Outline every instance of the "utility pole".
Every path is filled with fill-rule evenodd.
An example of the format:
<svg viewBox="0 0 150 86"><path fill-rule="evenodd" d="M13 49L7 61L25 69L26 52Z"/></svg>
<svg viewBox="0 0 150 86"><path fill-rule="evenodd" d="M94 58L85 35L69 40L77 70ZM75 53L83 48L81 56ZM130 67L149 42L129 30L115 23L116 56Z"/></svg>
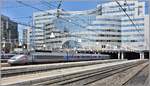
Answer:
<svg viewBox="0 0 150 86"><path fill-rule="evenodd" d="M2 46L1 48L2 44L2 35L1 30L2 32L1 23L1 15L0 18L0 58L2 58ZM0 1L0 5L1 7L1 3ZM0 63L1 65L1 60ZM1 78L1 73L0 76ZM1 14L1 13L0 12L0 14Z"/></svg>
<svg viewBox="0 0 150 86"><path fill-rule="evenodd" d="M45 25L44 23L42 27L44 36L44 42L43 47L45 51L46 49L46 30Z"/></svg>
<svg viewBox="0 0 150 86"><path fill-rule="evenodd" d="M2 46L1 48L2 44L2 31L1 33L2 29L1 20L1 16L0 17L0 58L2 55ZM0 11L1 10L1 2L0 0ZM0 16L1 14L1 12L1 11L0 12ZM0 62L1 64L1 60ZM0 76L1 78L1 74Z"/></svg>
<svg viewBox="0 0 150 86"><path fill-rule="evenodd" d="M149 39L148 37L149 41L149 60L150 58L150 1L148 1L149 3L148 9L149 19L149 28L148 26L149 30ZM150 64L150 59L149 62ZM149 77L149 79L150 79L150 78ZM149 84L150 84L150 83L149 82Z"/></svg>

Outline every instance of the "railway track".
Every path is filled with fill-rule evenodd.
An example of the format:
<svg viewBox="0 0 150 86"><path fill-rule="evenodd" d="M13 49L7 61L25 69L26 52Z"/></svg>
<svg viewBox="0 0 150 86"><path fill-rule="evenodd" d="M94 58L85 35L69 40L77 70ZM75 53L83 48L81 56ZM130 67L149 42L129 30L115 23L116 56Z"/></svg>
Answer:
<svg viewBox="0 0 150 86"><path fill-rule="evenodd" d="M43 86L47 85L54 86L58 86L62 85L67 86L81 86L90 84L96 81L106 77L110 76L114 74L125 70L136 66L140 64L144 63L148 60L135 60L131 61L125 61L115 62L103 64L99 64L76 67L66 68L59 69L43 72L38 72L34 74L28 74L15 76L7 77L3 77L1 81L3 82L2 85L3 86L17 86L15 85L21 86L25 85L30 86L30 85L35 86Z"/></svg>
<svg viewBox="0 0 150 86"><path fill-rule="evenodd" d="M1 67L10 67L10 64L6 63L0 63Z"/></svg>
<svg viewBox="0 0 150 86"><path fill-rule="evenodd" d="M74 67L83 66L92 65L105 63L109 63L118 61L122 61L124 60L119 60L113 59L115 60L102 60L90 61L76 62L61 63L51 64L44 64L40 65L42 64L36 65L31 65L21 66L9 67L5 67L1 68L1 76L3 77L7 77L25 74L40 72L52 70L66 68Z"/></svg>
<svg viewBox="0 0 150 86"><path fill-rule="evenodd" d="M133 77L128 80L129 81L124 82L122 86L147 86L149 85L145 84L147 79L148 79L149 73L149 65L146 65L146 66L141 69L143 70L141 70L134 75Z"/></svg>
<svg viewBox="0 0 150 86"><path fill-rule="evenodd" d="M105 68L107 69L93 71L84 73L85 74L79 74L75 76L76 75L72 75L76 77L69 77L71 76L61 79L63 80L51 80L37 84L33 85L35 86L39 86L43 85L50 86L92 86L89 84L91 84L97 81L110 76L115 74L126 70L136 66L143 63L144 62L141 62L137 63L133 63L118 65L114 66L110 68Z"/></svg>

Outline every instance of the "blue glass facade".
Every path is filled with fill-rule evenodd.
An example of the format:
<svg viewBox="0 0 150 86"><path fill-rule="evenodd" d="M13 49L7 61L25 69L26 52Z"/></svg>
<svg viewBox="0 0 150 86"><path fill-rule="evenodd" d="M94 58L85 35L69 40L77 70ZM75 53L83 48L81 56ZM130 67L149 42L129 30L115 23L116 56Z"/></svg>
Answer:
<svg viewBox="0 0 150 86"><path fill-rule="evenodd" d="M55 38L47 37L49 40L47 40L47 43L49 43L53 44L50 48L54 46L60 47L65 46L66 46L64 43L68 44L69 46L67 47L72 48L73 48L73 46L77 48L80 45L80 47L87 47L89 48L94 47L96 48L100 46L107 45L116 46L120 46L128 42L133 43L141 43L145 41L144 38L145 19L143 14L142 11L138 11L138 10L137 6L140 5L141 7L141 2L139 5L138 2L131 1L131 2L127 4L132 7L129 7L122 5L125 4L120 2L124 9L125 8L126 8L127 16L118 5L112 3L114 3L115 2L105 3L104 3L102 11L102 15L92 14L94 15L84 13L84 12L80 14L74 12L74 14L68 14L69 12L65 14L65 12L60 18L56 18L54 15L53 18L51 18L53 21L54 28L52 28L57 30L55 31L50 31L47 33L45 34L49 35L53 32L55 36ZM134 25L128 17L129 15L132 20L135 24ZM109 10L106 10L105 12L105 8L109 8ZM35 23L38 24L42 24L39 22ZM46 27L47 29L50 27ZM137 34L142 33L139 35ZM78 46L74 46L77 45L79 45ZM144 9L143 7L142 10ZM42 22L44 19L43 17L43 19ZM70 45L73 44L72 46ZM139 38L140 36L140 40Z"/></svg>
<svg viewBox="0 0 150 86"><path fill-rule="evenodd" d="M95 16L81 15L74 15L76 16L67 17L63 17L58 19L54 19L54 23L56 27L57 28L61 31L67 30L67 31L71 33L74 32L78 32L85 31L88 29L86 27L92 24L91 23L94 19L95 21Z"/></svg>

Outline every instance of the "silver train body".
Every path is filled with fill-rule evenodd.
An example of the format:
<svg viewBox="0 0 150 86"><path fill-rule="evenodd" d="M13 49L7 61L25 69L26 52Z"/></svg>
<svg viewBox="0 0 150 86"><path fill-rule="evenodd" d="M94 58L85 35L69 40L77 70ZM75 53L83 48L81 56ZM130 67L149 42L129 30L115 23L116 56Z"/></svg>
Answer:
<svg viewBox="0 0 150 86"><path fill-rule="evenodd" d="M84 54L78 53L74 54L62 53L34 53L36 54L28 55L18 55L14 56L10 59L8 61L9 64L20 64L33 63L37 63L52 62L58 62L73 61L77 61L92 60L107 59L111 58L110 57L109 55L103 54Z"/></svg>

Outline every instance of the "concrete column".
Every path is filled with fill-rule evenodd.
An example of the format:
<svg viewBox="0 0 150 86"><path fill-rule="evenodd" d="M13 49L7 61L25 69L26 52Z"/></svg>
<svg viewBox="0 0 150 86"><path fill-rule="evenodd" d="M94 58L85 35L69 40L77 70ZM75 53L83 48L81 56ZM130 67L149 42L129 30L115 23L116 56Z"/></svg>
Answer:
<svg viewBox="0 0 150 86"><path fill-rule="evenodd" d="M125 53L121 52L121 57L122 61L124 58L124 54Z"/></svg>
<svg viewBox="0 0 150 86"><path fill-rule="evenodd" d="M118 59L120 59L120 52L118 52Z"/></svg>
<svg viewBox="0 0 150 86"><path fill-rule="evenodd" d="M140 59L144 59L144 52L140 52Z"/></svg>

